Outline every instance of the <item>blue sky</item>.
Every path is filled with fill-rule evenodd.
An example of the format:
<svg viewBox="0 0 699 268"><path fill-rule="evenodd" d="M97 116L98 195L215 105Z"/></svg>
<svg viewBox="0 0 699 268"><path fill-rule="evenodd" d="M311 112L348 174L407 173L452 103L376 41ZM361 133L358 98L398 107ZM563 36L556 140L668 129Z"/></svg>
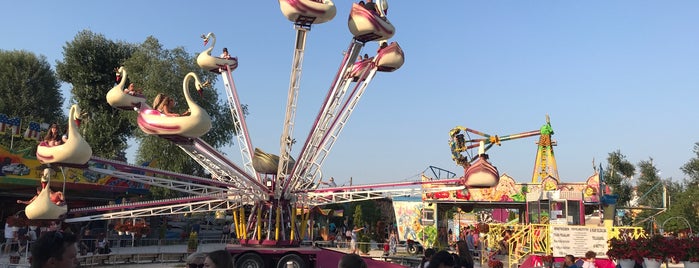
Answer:
<svg viewBox="0 0 699 268"><path fill-rule="evenodd" d="M357 183L386 182L413 179L430 165L464 174L451 160L448 144L448 130L459 125L499 136L539 129L549 113L558 146L554 149L562 182L579 182L593 174L592 161L604 162L609 152L620 150L633 163L652 157L663 178L684 179L680 167L694 156L693 145L699 141L696 106L699 95L699 39L696 17L699 1L391 1L388 17L398 31L391 41L398 41L406 54L405 66L393 73L379 73L367 90L325 163L323 177L333 176L339 184L347 183L350 176ZM291 23L280 13L278 1L259 1L197 2L124 0L120 1L16 1L0 19L0 50L22 49L46 56L51 64L62 59L63 46L81 30L88 29L115 41L140 42L152 34L167 48L182 46L192 54L204 49L199 35L213 31L217 37L216 52L224 46L241 61L234 77L242 103L249 105L250 114L247 120L253 144L268 152L277 153L284 115L295 33ZM308 36L294 138L303 141L352 38L346 26L351 1L338 0L335 20L314 26ZM536 137L505 142L490 151L491 160L501 171L521 182L530 181L536 152ZM240 161L240 154L236 147L223 150L235 161ZM377 45L369 42L362 53L375 53ZM215 85L223 97L223 83Z"/></svg>

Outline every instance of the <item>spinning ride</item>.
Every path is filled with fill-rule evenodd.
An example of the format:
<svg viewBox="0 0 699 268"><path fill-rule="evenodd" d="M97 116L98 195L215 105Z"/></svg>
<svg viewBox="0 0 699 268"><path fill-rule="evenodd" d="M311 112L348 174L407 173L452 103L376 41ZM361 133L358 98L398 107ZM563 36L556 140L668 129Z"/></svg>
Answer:
<svg viewBox="0 0 699 268"><path fill-rule="evenodd" d="M364 61L360 68L354 68L361 50L367 42L380 39L384 40L393 36L395 29L385 17L359 10L359 6L353 5L349 20L349 28L353 36L315 121L295 162L291 156L293 132L307 33L313 25L328 21L336 15L335 5L330 1L279 0L282 13L295 24L296 36L283 130L280 140L280 152L278 156L258 150L254 151L232 75L238 65L237 58L225 59L210 56L216 41L213 32L203 36L206 45L210 39L212 44L197 57L197 62L202 69L222 74L244 167L239 167L201 139L211 127L211 120L206 112L195 103L189 93L189 83L194 79L197 90L201 90L202 82L192 73L186 75L183 84L183 92L191 112L191 116L173 117L164 116L141 101L139 105L126 101L108 101L115 107L127 110L133 108L138 111L138 126L144 133L161 137L173 142L211 173L213 179L196 177L151 169L147 172L168 176L163 178L134 174L133 170L148 170L123 163L93 157L88 160L111 164L116 170L109 170L90 167L90 170L188 193L190 197L152 202L139 202L116 205L75 209L69 212L88 216L69 218L67 222L224 210L233 211L240 246L230 246L229 251L240 253L247 250L246 246L256 246L256 254L264 254L263 248L292 247L297 248L306 235L307 221L301 220L299 210L315 205L381 198L393 195L406 195L420 192L421 188L387 190L379 192L369 188L419 186L423 182L413 182L376 185L355 186L350 189L327 188L318 190L321 167L359 100L377 72L393 72L404 64L404 52L395 41L381 49L375 57ZM296 262L300 268L317 258L285 253L272 259ZM236 266L261 267L259 256L245 253L236 258ZM458 184L461 180L454 179L443 184ZM126 71L121 68L120 75L125 77ZM464 187L456 185L455 189Z"/></svg>
<svg viewBox="0 0 699 268"><path fill-rule="evenodd" d="M478 188L483 187L491 187L497 185L499 176L496 168L488 162L488 156L484 153L494 145L501 145L502 141L517 139L535 136L540 136L539 140L534 172L532 176L532 183L536 183L550 178L558 182L559 179L556 162L554 157L553 148L556 144L551 138L554 133L550 123L549 117L547 114L545 124L538 130L519 133L505 136L490 135L480 131L460 126L456 127L449 131L450 139L450 145L452 157L456 164L463 167L465 171L465 182L467 186ZM476 155L469 155L471 149L479 147L479 153ZM481 137L470 138L471 134Z"/></svg>

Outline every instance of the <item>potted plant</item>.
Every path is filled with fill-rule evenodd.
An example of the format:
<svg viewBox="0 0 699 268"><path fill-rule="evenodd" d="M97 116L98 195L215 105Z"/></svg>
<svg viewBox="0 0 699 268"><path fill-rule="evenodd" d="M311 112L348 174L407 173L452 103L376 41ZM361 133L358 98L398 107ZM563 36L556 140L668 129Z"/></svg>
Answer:
<svg viewBox="0 0 699 268"><path fill-rule="evenodd" d="M187 252L190 253L196 252L198 247L198 237L196 232L190 232L188 241L187 246Z"/></svg>
<svg viewBox="0 0 699 268"><path fill-rule="evenodd" d="M638 240L638 244L639 256L643 257L643 260L647 268L658 268L663 261L667 257L668 239L661 235L655 235L649 238L642 238Z"/></svg>
<svg viewBox="0 0 699 268"><path fill-rule="evenodd" d="M367 235L363 233L359 233L358 242L358 249L364 254L368 254L370 250L370 237Z"/></svg>
<svg viewBox="0 0 699 268"><path fill-rule="evenodd" d="M690 237L692 238L676 239L675 246L671 247L677 249L673 253L673 257L675 260L683 262L686 268L699 268L699 237Z"/></svg>
<svg viewBox="0 0 699 268"><path fill-rule="evenodd" d="M643 261L638 251L639 244L637 240L625 237L623 238L613 238L609 241L608 250L606 254L609 258L615 260L624 267L624 265L629 265L629 262L632 268L636 261Z"/></svg>

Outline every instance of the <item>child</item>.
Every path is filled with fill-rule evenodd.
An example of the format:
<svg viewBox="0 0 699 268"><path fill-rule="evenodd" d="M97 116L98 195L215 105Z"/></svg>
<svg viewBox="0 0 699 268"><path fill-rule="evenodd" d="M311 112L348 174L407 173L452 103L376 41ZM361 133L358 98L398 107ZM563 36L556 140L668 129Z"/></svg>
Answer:
<svg viewBox="0 0 699 268"><path fill-rule="evenodd" d="M584 262L582 266L582 268L596 268L595 262L596 258L596 253L593 251L588 251L587 253L586 251Z"/></svg>

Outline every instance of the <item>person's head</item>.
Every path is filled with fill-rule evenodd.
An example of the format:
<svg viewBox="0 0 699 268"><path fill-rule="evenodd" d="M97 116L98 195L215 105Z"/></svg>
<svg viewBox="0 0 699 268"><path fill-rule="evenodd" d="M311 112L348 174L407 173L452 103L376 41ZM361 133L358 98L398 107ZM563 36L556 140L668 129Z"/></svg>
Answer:
<svg viewBox="0 0 699 268"><path fill-rule="evenodd" d="M589 261L594 260L596 257L596 253L593 251L587 251L585 254L585 259Z"/></svg>
<svg viewBox="0 0 699 268"><path fill-rule="evenodd" d="M450 253L444 250L443 250L434 254L429 263L428 268L450 268L454 267L455 263L454 259Z"/></svg>
<svg viewBox="0 0 699 268"><path fill-rule="evenodd" d="M204 262L204 268L233 268L233 261L231 255L228 251L224 250L218 250L212 252L208 254Z"/></svg>
<svg viewBox="0 0 699 268"><path fill-rule="evenodd" d="M433 257L436 252L434 248L427 248L424 253L424 259L428 261Z"/></svg>
<svg viewBox="0 0 699 268"><path fill-rule="evenodd" d="M575 263L575 258L574 256L569 254L570 255L565 255L564 260L564 264L567 266L571 265Z"/></svg>
<svg viewBox="0 0 699 268"><path fill-rule="evenodd" d="M228 50L225 46L223 49L223 53L228 54Z"/></svg>
<svg viewBox="0 0 699 268"><path fill-rule="evenodd" d="M31 260L31 267L34 268L50 267L57 268L71 268L76 267L79 263L77 259L77 249L76 245L77 239L75 235L58 231L50 231L46 232L43 232L31 248L32 259Z"/></svg>
<svg viewBox="0 0 699 268"><path fill-rule="evenodd" d="M58 132L58 124L55 123L51 124L51 125L49 129L50 132Z"/></svg>
<svg viewBox="0 0 699 268"><path fill-rule="evenodd" d="M129 90L134 90L135 88L135 84L134 83L130 83L128 87Z"/></svg>
<svg viewBox="0 0 699 268"><path fill-rule="evenodd" d="M365 261L359 255L355 254L345 254L341 259L338 264L338 268L367 268L367 265Z"/></svg>
<svg viewBox="0 0 699 268"><path fill-rule="evenodd" d="M204 263L206 256L206 254L201 252L197 252L189 255L186 260L186 268L202 268L204 267Z"/></svg>
<svg viewBox="0 0 699 268"><path fill-rule="evenodd" d="M457 253L461 256L468 253L469 249L466 241L462 240L460 240L456 242L456 249Z"/></svg>

